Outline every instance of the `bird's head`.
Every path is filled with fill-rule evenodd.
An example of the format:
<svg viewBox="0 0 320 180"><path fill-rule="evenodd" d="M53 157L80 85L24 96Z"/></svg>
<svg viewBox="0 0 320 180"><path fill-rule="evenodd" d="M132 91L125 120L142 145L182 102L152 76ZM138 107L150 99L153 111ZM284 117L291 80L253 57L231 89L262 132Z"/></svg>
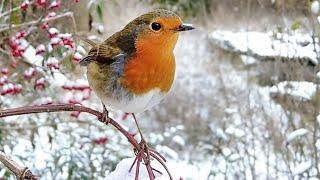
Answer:
<svg viewBox="0 0 320 180"><path fill-rule="evenodd" d="M162 51L167 51L172 52L174 48L177 41L179 32L186 31L194 29L191 25L184 24L179 16L172 12L167 10L159 9L142 15L138 17L128 24L124 29L124 31L130 32L134 34L135 38L135 47L137 52L143 51L143 53L153 52L157 51L158 53Z"/></svg>

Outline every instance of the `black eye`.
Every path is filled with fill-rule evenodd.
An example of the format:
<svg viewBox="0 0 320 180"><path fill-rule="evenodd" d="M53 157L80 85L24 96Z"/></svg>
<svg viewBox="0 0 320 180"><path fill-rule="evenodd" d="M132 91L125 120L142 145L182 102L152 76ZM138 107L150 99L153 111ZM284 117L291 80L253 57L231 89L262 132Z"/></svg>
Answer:
<svg viewBox="0 0 320 180"><path fill-rule="evenodd" d="M151 29L154 31L159 31L161 29L161 25L159 23L153 22L151 25Z"/></svg>

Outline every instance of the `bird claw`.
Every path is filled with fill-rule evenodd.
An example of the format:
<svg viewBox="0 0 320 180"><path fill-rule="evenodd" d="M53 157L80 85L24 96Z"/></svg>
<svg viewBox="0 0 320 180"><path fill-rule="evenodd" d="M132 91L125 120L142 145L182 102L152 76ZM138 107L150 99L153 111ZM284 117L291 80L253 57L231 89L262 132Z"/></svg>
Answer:
<svg viewBox="0 0 320 180"><path fill-rule="evenodd" d="M170 178L170 180L172 180L172 177L168 169L165 164L166 160L162 155L155 150L150 148L144 139L143 138L139 144L139 149L135 148L134 151L135 155L136 155L135 159L132 164L129 170L130 173L136 163L136 170L135 179L138 179L139 173L140 164L142 160L143 160L148 172L149 176L150 179L153 180L155 177L153 173L153 171L158 172L156 173L162 174L162 172L158 170L151 167L151 157L152 157L160 163L164 168L168 174Z"/></svg>
<svg viewBox="0 0 320 180"><path fill-rule="evenodd" d="M102 115L99 119L107 125L109 124L110 120L109 115L108 117L109 113L105 106L103 104L103 110Z"/></svg>

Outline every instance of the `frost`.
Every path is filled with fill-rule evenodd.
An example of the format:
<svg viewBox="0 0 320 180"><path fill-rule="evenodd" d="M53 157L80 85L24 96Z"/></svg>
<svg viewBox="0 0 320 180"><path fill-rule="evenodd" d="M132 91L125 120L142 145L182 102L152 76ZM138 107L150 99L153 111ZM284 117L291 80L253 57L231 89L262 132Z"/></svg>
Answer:
<svg viewBox="0 0 320 180"><path fill-rule="evenodd" d="M290 133L287 137L286 142L289 143L298 138L304 136L308 133L310 132L306 129L302 128L297 130L296 130Z"/></svg>
<svg viewBox="0 0 320 180"><path fill-rule="evenodd" d="M312 163L311 161L308 161L301 163L294 168L292 172L294 176L295 175L298 175L306 171L311 168L312 164Z"/></svg>
<svg viewBox="0 0 320 180"><path fill-rule="evenodd" d="M301 81L283 81L285 82L280 82L280 83L270 88L270 94L273 95L289 95L298 100L302 100L304 101L308 100L312 100L312 98L316 92L317 88L317 85L311 82Z"/></svg>

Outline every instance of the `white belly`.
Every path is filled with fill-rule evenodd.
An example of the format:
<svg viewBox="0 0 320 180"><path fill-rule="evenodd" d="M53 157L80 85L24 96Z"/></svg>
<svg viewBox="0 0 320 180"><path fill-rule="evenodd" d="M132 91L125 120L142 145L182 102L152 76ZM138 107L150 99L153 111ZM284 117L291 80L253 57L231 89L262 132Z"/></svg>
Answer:
<svg viewBox="0 0 320 180"><path fill-rule="evenodd" d="M109 97L102 98L102 102L104 103L107 108L110 108L114 110L120 110L127 113L137 113L142 112L156 105L164 98L165 94L161 92L160 91L159 89L155 89L144 95L136 96L131 97L133 98L127 99L122 99L120 100Z"/></svg>

